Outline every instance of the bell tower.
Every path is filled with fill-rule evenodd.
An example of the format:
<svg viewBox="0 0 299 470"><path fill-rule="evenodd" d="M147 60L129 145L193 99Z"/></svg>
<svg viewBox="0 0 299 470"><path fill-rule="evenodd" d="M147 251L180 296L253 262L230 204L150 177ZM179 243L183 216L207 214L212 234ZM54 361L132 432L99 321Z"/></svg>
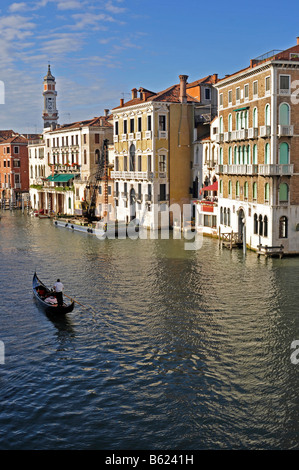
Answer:
<svg viewBox="0 0 299 470"><path fill-rule="evenodd" d="M44 128L53 127L51 128L56 128L58 121L58 112L56 108L56 99L57 93L55 90L55 77L51 74L50 63L48 66L48 72L44 79L44 88L43 92L44 102L43 114L42 115L44 122Z"/></svg>

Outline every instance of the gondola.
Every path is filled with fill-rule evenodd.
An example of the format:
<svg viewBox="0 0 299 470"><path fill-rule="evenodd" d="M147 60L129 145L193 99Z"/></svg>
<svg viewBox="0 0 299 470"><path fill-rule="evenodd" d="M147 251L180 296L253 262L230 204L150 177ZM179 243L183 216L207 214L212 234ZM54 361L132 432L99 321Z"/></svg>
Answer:
<svg viewBox="0 0 299 470"><path fill-rule="evenodd" d="M54 293L43 284L38 278L36 273L34 273L32 286L34 297L37 299L38 303L44 307L47 313L51 313L59 315L63 315L67 313L72 312L74 308L74 300L69 305L63 302L63 306L59 307Z"/></svg>

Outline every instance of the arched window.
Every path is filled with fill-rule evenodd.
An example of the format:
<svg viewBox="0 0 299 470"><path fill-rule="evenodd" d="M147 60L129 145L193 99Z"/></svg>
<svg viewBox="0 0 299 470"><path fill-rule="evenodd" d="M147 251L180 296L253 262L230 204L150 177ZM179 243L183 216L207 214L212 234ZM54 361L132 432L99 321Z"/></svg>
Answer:
<svg viewBox="0 0 299 470"><path fill-rule="evenodd" d="M124 171L127 171L127 157L125 154L123 158L124 167Z"/></svg>
<svg viewBox="0 0 299 470"><path fill-rule="evenodd" d="M257 200L257 184L255 181L253 184L253 200Z"/></svg>
<svg viewBox="0 0 299 470"><path fill-rule="evenodd" d="M130 160L129 171L135 171L135 146L132 144L130 148Z"/></svg>
<svg viewBox="0 0 299 470"><path fill-rule="evenodd" d="M232 116L233 115L229 114L228 119L228 132L231 132L232 130Z"/></svg>
<svg viewBox="0 0 299 470"><path fill-rule="evenodd" d="M221 207L220 210L220 224L223 224L223 207Z"/></svg>
<svg viewBox="0 0 299 470"><path fill-rule="evenodd" d="M259 230L258 232L260 236L263 236L263 219L262 215L259 215Z"/></svg>
<svg viewBox="0 0 299 470"><path fill-rule="evenodd" d="M229 147L229 165L232 165L232 147Z"/></svg>
<svg viewBox="0 0 299 470"><path fill-rule="evenodd" d="M224 225L227 225L227 210L228 209L224 208Z"/></svg>
<svg viewBox="0 0 299 470"><path fill-rule="evenodd" d="M288 202L288 196L289 189L287 184L285 183L281 183L279 186L279 202Z"/></svg>
<svg viewBox="0 0 299 470"><path fill-rule="evenodd" d="M224 148L220 147L219 152L219 164L222 165L223 163L223 149Z"/></svg>
<svg viewBox="0 0 299 470"><path fill-rule="evenodd" d="M236 130L239 130L240 128L240 114L238 111L236 114Z"/></svg>
<svg viewBox="0 0 299 470"><path fill-rule="evenodd" d="M230 208L228 208L227 211L227 225L230 226L231 225L230 220Z"/></svg>
<svg viewBox="0 0 299 470"><path fill-rule="evenodd" d="M254 128L258 128L258 112L256 106L253 111L253 126Z"/></svg>
<svg viewBox="0 0 299 470"><path fill-rule="evenodd" d="M236 163L241 164L242 154L242 148L240 145L238 148L238 162Z"/></svg>
<svg viewBox="0 0 299 470"><path fill-rule="evenodd" d="M244 199L248 199L248 183L249 182L245 181L244 186Z"/></svg>
<svg viewBox="0 0 299 470"><path fill-rule="evenodd" d="M249 165L251 162L251 149L249 144L247 147L247 162L245 162Z"/></svg>
<svg viewBox="0 0 299 470"><path fill-rule="evenodd" d="M232 194L232 184L231 180L229 180L228 185L228 194L231 198Z"/></svg>
<svg viewBox="0 0 299 470"><path fill-rule="evenodd" d="M288 236L288 218L285 216L281 216L279 220L279 238L287 238Z"/></svg>
<svg viewBox="0 0 299 470"><path fill-rule="evenodd" d="M289 162L289 146L286 142L282 142L279 147L279 164L288 164Z"/></svg>
<svg viewBox="0 0 299 470"><path fill-rule="evenodd" d="M220 179L219 184L219 194L222 195L223 193L223 181L224 180Z"/></svg>
<svg viewBox="0 0 299 470"><path fill-rule="evenodd" d="M84 163L86 166L87 162L87 152L85 148L84 151L84 155L83 153L84 157L83 156L84 159Z"/></svg>
<svg viewBox="0 0 299 470"><path fill-rule="evenodd" d="M242 151L242 163L243 165L247 163L247 147L244 145L243 144Z"/></svg>
<svg viewBox="0 0 299 470"><path fill-rule="evenodd" d="M222 115L219 119L219 134L223 134L223 118Z"/></svg>
<svg viewBox="0 0 299 470"><path fill-rule="evenodd" d="M70 210L72 207L72 201L70 196L68 199L68 204Z"/></svg>
<svg viewBox="0 0 299 470"><path fill-rule="evenodd" d="M99 163L100 157L100 153L99 149L96 149L95 152L95 164Z"/></svg>
<svg viewBox="0 0 299 470"><path fill-rule="evenodd" d="M237 164L237 146L235 146L234 149L234 164Z"/></svg>
<svg viewBox="0 0 299 470"><path fill-rule="evenodd" d="M205 152L205 162L207 165L208 161L208 147L206 147Z"/></svg>
<svg viewBox="0 0 299 470"><path fill-rule="evenodd" d="M255 235L256 234L258 233L258 218L256 212L254 215L254 225L253 229Z"/></svg>
<svg viewBox="0 0 299 470"><path fill-rule="evenodd" d="M265 124L266 126L270 126L271 119L270 114L270 104L267 104L265 108Z"/></svg>
<svg viewBox="0 0 299 470"><path fill-rule="evenodd" d="M266 183L265 186L265 195L264 193L265 198L265 202L269 202L269 183Z"/></svg>
<svg viewBox="0 0 299 470"><path fill-rule="evenodd" d="M257 144L254 144L253 149L253 164L257 164L258 162Z"/></svg>
<svg viewBox="0 0 299 470"><path fill-rule="evenodd" d="M279 124L285 126L289 126L290 122L290 109L288 104L286 103L282 103L279 108Z"/></svg>
<svg viewBox="0 0 299 470"><path fill-rule="evenodd" d="M236 183L236 197L239 197L240 193L240 184L238 180Z"/></svg>
<svg viewBox="0 0 299 470"><path fill-rule="evenodd" d="M270 162L270 145L271 144L267 143L265 145L265 157L264 162L265 164L269 164Z"/></svg>
<svg viewBox="0 0 299 470"><path fill-rule="evenodd" d="M268 237L268 218L265 214L264 219L264 237Z"/></svg>

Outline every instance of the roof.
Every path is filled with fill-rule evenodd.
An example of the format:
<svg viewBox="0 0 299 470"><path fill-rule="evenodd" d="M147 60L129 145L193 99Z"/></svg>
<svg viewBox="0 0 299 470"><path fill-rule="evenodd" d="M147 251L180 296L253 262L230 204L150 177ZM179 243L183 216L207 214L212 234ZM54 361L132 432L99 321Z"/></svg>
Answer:
<svg viewBox="0 0 299 470"><path fill-rule="evenodd" d="M47 131L47 133L54 133L58 131L71 129L81 127L113 127L111 123L111 122L108 121L112 119L112 115L107 115L109 116L103 116L95 117L91 119L81 121L77 121L72 123L62 125L53 130Z"/></svg>
<svg viewBox="0 0 299 470"><path fill-rule="evenodd" d="M190 83L188 83L186 88L192 88L199 85L210 84L215 84L218 80L218 75L216 74L212 75L209 75L205 77Z"/></svg>
<svg viewBox="0 0 299 470"><path fill-rule="evenodd" d="M180 84L175 84L164 90L157 93L151 92L143 88L139 89L140 93L140 97L133 98L122 105L115 107L114 110L119 109L126 107L133 106L147 102L153 102L151 101L161 102L180 103ZM199 103L199 101L191 96L187 94L187 103ZM145 98L141 97L142 93L145 93Z"/></svg>
<svg viewBox="0 0 299 470"><path fill-rule="evenodd" d="M24 137L20 135L18 135L13 137L7 138L5 139L0 141L0 145L7 144L12 144L16 143L21 144L28 144L28 140Z"/></svg>

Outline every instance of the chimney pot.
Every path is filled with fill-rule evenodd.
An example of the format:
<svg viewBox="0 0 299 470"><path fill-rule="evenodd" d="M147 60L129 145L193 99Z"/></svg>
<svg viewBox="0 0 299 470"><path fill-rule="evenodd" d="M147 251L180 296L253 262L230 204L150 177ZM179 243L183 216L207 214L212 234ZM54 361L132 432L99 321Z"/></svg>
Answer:
<svg viewBox="0 0 299 470"><path fill-rule="evenodd" d="M186 87L188 76L189 75L181 75L179 76L180 82L180 99L181 103L185 103L187 102Z"/></svg>
<svg viewBox="0 0 299 470"><path fill-rule="evenodd" d="M134 88L130 91L132 91L132 99L138 98L137 97L137 90L138 89Z"/></svg>
<svg viewBox="0 0 299 470"><path fill-rule="evenodd" d="M104 109L105 116L107 117L109 114L109 109Z"/></svg>
<svg viewBox="0 0 299 470"><path fill-rule="evenodd" d="M124 100L122 97L120 100L120 105L122 108L124 104Z"/></svg>
<svg viewBox="0 0 299 470"><path fill-rule="evenodd" d="M297 38L297 45L299 45L299 36L297 36L296 40Z"/></svg>

